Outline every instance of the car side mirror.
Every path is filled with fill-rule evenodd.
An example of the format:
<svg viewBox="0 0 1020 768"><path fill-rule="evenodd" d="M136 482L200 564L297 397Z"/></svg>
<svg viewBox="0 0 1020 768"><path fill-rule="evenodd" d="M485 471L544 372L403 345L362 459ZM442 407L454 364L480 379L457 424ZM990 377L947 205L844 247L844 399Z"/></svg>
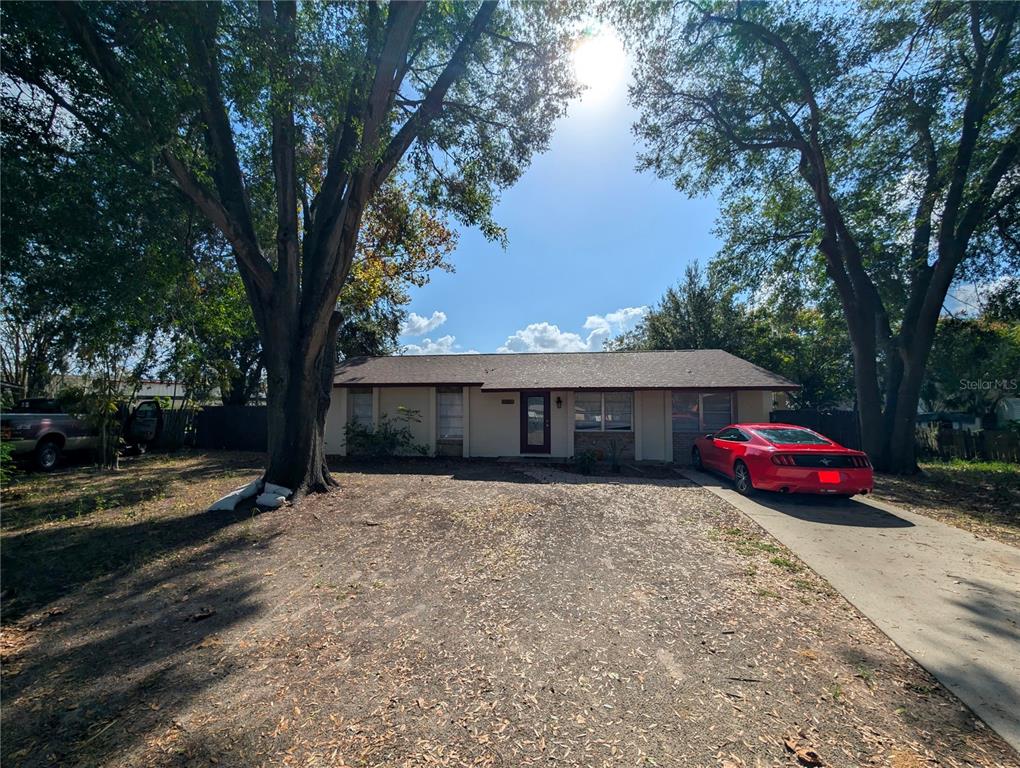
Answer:
<svg viewBox="0 0 1020 768"><path fill-rule="evenodd" d="M705 437L706 439L712 441L710 440L714 440L714 434L710 433L709 433L705 435Z"/></svg>

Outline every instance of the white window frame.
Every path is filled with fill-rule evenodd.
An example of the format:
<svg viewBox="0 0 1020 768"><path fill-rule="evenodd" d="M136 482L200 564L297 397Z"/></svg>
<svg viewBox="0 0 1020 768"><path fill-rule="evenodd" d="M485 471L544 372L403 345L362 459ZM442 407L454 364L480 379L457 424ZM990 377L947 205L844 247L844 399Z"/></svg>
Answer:
<svg viewBox="0 0 1020 768"><path fill-rule="evenodd" d="M463 440L464 434L464 394L462 388L455 391L437 391L436 396L436 435L437 439L446 440ZM444 417L443 410L443 406L444 398L454 397L458 398L460 410L459 417L459 434L455 435L444 435L441 426ZM452 416L446 415L446 419L452 419Z"/></svg>
<svg viewBox="0 0 1020 768"><path fill-rule="evenodd" d="M635 394L633 390L619 390L594 392L579 390L574 393L575 405L578 394L591 395L598 395L600 406L600 421L598 427L577 428L576 411L573 431L585 433L598 432L618 433L633 432L635 428ZM607 395L629 395L631 405L630 414L630 425L626 428L606 428L606 396Z"/></svg>
<svg viewBox="0 0 1020 768"><path fill-rule="evenodd" d="M365 429L371 430L374 429L375 417L375 399L373 391L352 391L348 390L348 397L349 406L348 419L348 424L356 424ZM369 411L368 424L359 422L356 416L355 402L357 397L367 397L369 404Z"/></svg>

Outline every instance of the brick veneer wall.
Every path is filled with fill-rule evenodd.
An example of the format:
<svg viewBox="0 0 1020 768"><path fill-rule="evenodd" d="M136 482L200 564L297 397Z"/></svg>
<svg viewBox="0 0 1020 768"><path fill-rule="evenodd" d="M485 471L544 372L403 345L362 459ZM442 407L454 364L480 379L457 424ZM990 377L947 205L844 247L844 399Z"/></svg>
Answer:
<svg viewBox="0 0 1020 768"><path fill-rule="evenodd" d="M690 466L691 462L691 454L695 439L702 433L698 432L677 432L673 432L673 462L682 466Z"/></svg>
<svg viewBox="0 0 1020 768"><path fill-rule="evenodd" d="M633 461L635 457L635 439L633 431L574 431L574 452L575 456L586 450L601 450L603 460L609 461L611 455L610 442L615 441L618 450L619 460L624 461Z"/></svg>

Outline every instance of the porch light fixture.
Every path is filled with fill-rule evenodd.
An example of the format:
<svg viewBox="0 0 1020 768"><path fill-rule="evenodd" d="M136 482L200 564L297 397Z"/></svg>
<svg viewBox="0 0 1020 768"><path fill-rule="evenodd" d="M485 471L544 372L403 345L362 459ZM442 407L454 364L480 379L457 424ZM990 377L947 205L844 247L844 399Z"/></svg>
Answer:
<svg viewBox="0 0 1020 768"><path fill-rule="evenodd" d="M562 398L558 395L555 401L557 409L560 409L562 406Z"/></svg>

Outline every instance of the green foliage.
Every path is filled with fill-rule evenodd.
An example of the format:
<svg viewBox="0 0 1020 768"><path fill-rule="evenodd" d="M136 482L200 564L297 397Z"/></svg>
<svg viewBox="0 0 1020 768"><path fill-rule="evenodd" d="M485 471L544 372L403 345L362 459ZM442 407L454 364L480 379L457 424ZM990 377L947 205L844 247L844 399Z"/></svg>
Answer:
<svg viewBox="0 0 1020 768"><path fill-rule="evenodd" d="M676 286L670 287L635 330L613 340L607 347L613 349L722 349L784 376L801 385L802 389L789 395L794 407L821 408L844 404L852 399L852 359L846 329L835 309L824 304L817 308L798 309L782 304L753 307L739 298L734 287L713 267L706 276L696 264L687 267L684 279Z"/></svg>
<svg viewBox="0 0 1020 768"><path fill-rule="evenodd" d="M617 13L638 57L632 100L641 114L635 131L646 146L640 163L689 194L715 193L724 208L717 230L725 245L714 267L757 305L817 306L838 301L854 351L856 393L865 447L878 467L898 472L914 472L913 422L936 323L951 283L985 281L1020 270L1016 217L1020 206L1020 7L1016 3L952 4L878 2L852 6L791 1L763 3L736 2L628 4Z"/></svg>
<svg viewBox="0 0 1020 768"><path fill-rule="evenodd" d="M382 416L374 428L367 427L354 423L348 423L345 428L346 441L348 454L355 457L376 459L410 455L427 455L428 451L427 447L417 442L410 424L422 422L418 411L401 407L396 417L391 419L387 416Z"/></svg>
<svg viewBox="0 0 1020 768"><path fill-rule="evenodd" d="M198 383L229 379L229 393L249 390L264 365L268 405L287 416L271 434L267 473L286 487L329 488L328 472L310 459L318 432L305 429L308 420L326 418L320 402L302 395L332 372L334 334L339 320L355 322L340 337L362 350L390 343L402 304L397 290L371 310L395 278L387 272L395 261L401 274L428 274L428 259L444 256L453 239L448 228L430 225L427 216L448 216L500 241L506 235L491 217L500 192L520 177L534 153L547 147L553 126L577 88L570 65L573 24L582 10L571 3L160 3L73 3L0 6L5 85L3 117L16 133L40 136L87 179L91 176L82 146L104 154L101 164L161 190L159 200L186 198L220 241L229 244L261 342L261 361L254 364L248 348L208 361L207 349L250 338L217 310L203 327L180 331L173 355ZM397 223L401 236L379 240L369 258L358 262L358 241L371 248L373 214L388 228ZM153 261L157 266L194 255L191 227L170 241L187 244ZM115 175L87 191L116 190ZM142 301L145 308L165 310L173 301ZM157 331L144 338L147 353L161 338ZM416 263L406 270L399 266L404 256ZM396 194L397 204L387 204L387 190ZM194 299L190 286L181 304ZM342 293L349 282L357 296Z"/></svg>
<svg viewBox="0 0 1020 768"><path fill-rule="evenodd" d="M0 442L0 486L7 487L11 482L17 473L17 468L14 462L12 448L9 442Z"/></svg>
<svg viewBox="0 0 1020 768"><path fill-rule="evenodd" d="M991 417L999 400L1004 397L1017 396L1016 387L1020 379L1020 321L1005 322L984 318L948 318L940 319L922 394L923 400L931 410L959 410L979 416Z"/></svg>
<svg viewBox="0 0 1020 768"><path fill-rule="evenodd" d="M1009 323L1020 323L1020 278L1013 277L1002 281L985 298L982 309L982 316L988 320Z"/></svg>
<svg viewBox="0 0 1020 768"><path fill-rule="evenodd" d="M573 462L578 472L584 475L591 475L593 472L598 462L598 456L595 450L588 449L576 453L573 458Z"/></svg>
<svg viewBox="0 0 1020 768"><path fill-rule="evenodd" d="M608 455L611 471L618 474L621 470L621 463L620 459L621 455L621 447L614 438L609 441Z"/></svg>

